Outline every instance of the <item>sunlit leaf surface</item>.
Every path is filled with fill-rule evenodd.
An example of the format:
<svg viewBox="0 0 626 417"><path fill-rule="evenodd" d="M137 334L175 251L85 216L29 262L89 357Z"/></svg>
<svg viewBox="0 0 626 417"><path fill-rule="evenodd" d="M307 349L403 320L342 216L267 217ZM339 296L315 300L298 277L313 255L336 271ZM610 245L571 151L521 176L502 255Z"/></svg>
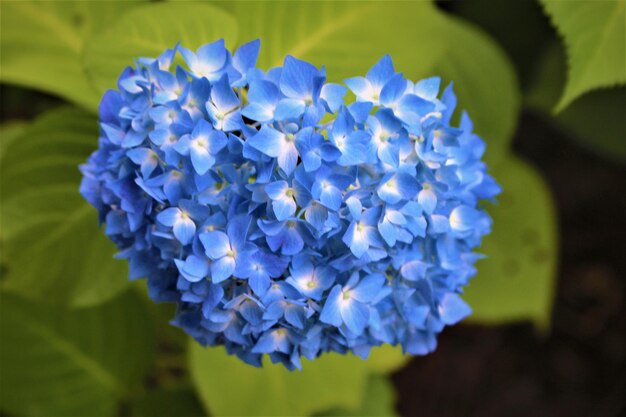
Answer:
<svg viewBox="0 0 626 417"><path fill-rule="evenodd" d="M76 307L97 304L115 295L128 284L126 261L112 259L116 249L99 228L96 212L79 194L80 174L78 167L97 146L98 131L95 117L83 111L72 109L60 109L46 114L29 126L5 149L0 170L0 237L6 262L6 270L1 283L2 288L42 302Z"/></svg>
<svg viewBox="0 0 626 417"><path fill-rule="evenodd" d="M484 323L495 323L518 320L531 320L541 327L547 326L550 317L558 247L556 229L555 213L550 193L542 179L534 169L520 159L511 156L492 173L504 189L503 193L498 197L498 205L487 207L494 221L492 234L486 237L479 251L488 257L477 263L478 273L470 282L464 297L473 309L473 313L468 320Z"/></svg>
<svg viewBox="0 0 626 417"><path fill-rule="evenodd" d="M546 12L563 38L568 58L568 79L562 96L556 107L556 111L561 111L582 94L593 89L622 85L626 82L626 60L625 27L626 21L624 0L609 1L593 1L587 0L575 1L541 0Z"/></svg>

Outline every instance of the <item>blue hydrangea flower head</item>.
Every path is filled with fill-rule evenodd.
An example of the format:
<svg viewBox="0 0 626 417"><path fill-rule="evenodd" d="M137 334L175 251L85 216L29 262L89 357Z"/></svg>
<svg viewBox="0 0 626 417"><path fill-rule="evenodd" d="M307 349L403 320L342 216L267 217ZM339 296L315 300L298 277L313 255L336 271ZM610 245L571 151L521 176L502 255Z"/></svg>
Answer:
<svg viewBox="0 0 626 417"><path fill-rule="evenodd" d="M131 279L146 278L150 295L156 301L177 302L178 309L173 322L204 345L220 345L246 362L260 367L264 355L290 369L299 368L301 356L311 359L330 351L367 356L371 348L382 344L401 345L404 352L421 356L435 349L438 332L470 315L471 309L459 296L476 270L473 263L481 256L473 252L491 228L491 220L478 203L493 198L501 191L481 160L486 144L474 133L468 114L464 112L457 127L450 123L457 102L451 84L440 94L440 78L433 77L413 83L395 70L390 56L386 55L363 77L349 78L344 85L327 83L325 69L287 55L283 66L264 71L255 67L261 42L252 41L231 54L221 40L192 51L179 45L154 59L142 58L121 74L116 90L109 90L101 100L99 147L82 167L81 194L97 208L107 236L120 248L119 257L129 260ZM343 100L349 88L357 99L352 104ZM173 66L178 53L185 65Z"/></svg>

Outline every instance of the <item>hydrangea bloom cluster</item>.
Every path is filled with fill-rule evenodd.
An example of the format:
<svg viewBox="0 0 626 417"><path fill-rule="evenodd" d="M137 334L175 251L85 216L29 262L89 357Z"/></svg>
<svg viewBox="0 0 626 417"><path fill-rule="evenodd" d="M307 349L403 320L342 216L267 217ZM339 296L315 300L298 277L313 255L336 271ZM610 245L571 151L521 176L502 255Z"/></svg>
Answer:
<svg viewBox="0 0 626 417"><path fill-rule="evenodd" d="M474 263L479 256L471 251L490 230L491 220L477 205L500 191L481 160L486 145L473 133L470 118L463 113L459 128L449 125L456 101L451 85L439 95L440 79L436 77L413 83L395 71L390 56L383 57L365 76L345 80L346 87L326 82L325 70L287 55L282 66L265 72L255 67L260 45L259 40L243 45L232 56L221 40L192 51L178 45L155 59L139 59L135 68L127 68L120 77L117 90L106 92L100 105L101 134L98 148L83 167L82 195L98 209L107 236L120 248L119 258L129 259L131 279L146 277L152 299L179 303L174 323L204 345L221 345L248 363L259 366L264 354L291 369L300 367L300 357L314 358L326 351L351 352L366 357L373 346L399 343L406 353L421 355L435 349L437 333L471 313L458 294L475 273ZM187 65L171 67L178 52ZM343 102L349 88L356 98L350 105Z"/></svg>

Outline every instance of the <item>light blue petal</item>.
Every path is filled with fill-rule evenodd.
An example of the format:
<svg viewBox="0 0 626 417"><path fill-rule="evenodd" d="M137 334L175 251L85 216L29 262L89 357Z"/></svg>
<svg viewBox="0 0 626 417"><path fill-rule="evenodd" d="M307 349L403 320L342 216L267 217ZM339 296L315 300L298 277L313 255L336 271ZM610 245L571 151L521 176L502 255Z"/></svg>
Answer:
<svg viewBox="0 0 626 417"><path fill-rule="evenodd" d="M304 242L298 231L294 228L289 228L289 226L283 235L282 246L281 251L283 255L294 255L298 253L302 250L304 246Z"/></svg>
<svg viewBox="0 0 626 417"><path fill-rule="evenodd" d="M199 236L200 240L203 245L206 254L212 259L218 259L224 257L230 249L230 242L228 237L225 233L218 231L212 231L204 233Z"/></svg>
<svg viewBox="0 0 626 417"><path fill-rule="evenodd" d="M277 199L283 197L285 193L289 187L287 181L276 181L265 185L265 190L268 195L271 199Z"/></svg>
<svg viewBox="0 0 626 417"><path fill-rule="evenodd" d="M389 246L394 246L397 240L398 234L397 230L397 226L394 226L388 219L383 219L378 225L378 229L381 235L385 241Z"/></svg>
<svg viewBox="0 0 626 417"><path fill-rule="evenodd" d="M296 203L292 197L283 196L282 198L276 199L272 202L272 207L277 220L281 221L285 220L290 217L295 213L296 209Z"/></svg>
<svg viewBox="0 0 626 417"><path fill-rule="evenodd" d="M190 149L190 153L191 161L195 171L199 175L203 175L212 167L215 162L215 158L210 154L206 148L202 148L197 146L192 146Z"/></svg>
<svg viewBox="0 0 626 417"><path fill-rule="evenodd" d="M313 95L314 82L314 78L321 76L316 67L311 64L288 55L285 59L279 82L281 92L290 98L305 99L311 99Z"/></svg>
<svg viewBox="0 0 626 417"><path fill-rule="evenodd" d="M394 74L395 72L391 56L387 54L380 59L367 73L366 78L375 86L379 89L383 87L387 82Z"/></svg>
<svg viewBox="0 0 626 417"><path fill-rule="evenodd" d="M262 122L268 122L274 119L274 113L275 107L272 105L264 105L256 102L252 102L242 109L241 114L247 118L255 121Z"/></svg>
<svg viewBox="0 0 626 417"><path fill-rule="evenodd" d="M313 202L305 211L305 218L311 225L317 229L321 229L324 225L328 216L328 210L319 203Z"/></svg>
<svg viewBox="0 0 626 417"><path fill-rule="evenodd" d="M209 148L208 148L210 153L214 155L223 149L229 142L227 137L225 133L217 130L212 130L208 135Z"/></svg>
<svg viewBox="0 0 626 417"><path fill-rule="evenodd" d="M471 207L465 205L461 205L453 209L450 215L450 225L451 229L455 231L462 232L470 230L475 227L478 220L481 214L475 209Z"/></svg>
<svg viewBox="0 0 626 417"><path fill-rule="evenodd" d="M333 186L322 187L320 195L320 202L325 206L330 209L335 211L339 209L341 205L342 201L342 195L341 191L337 188Z"/></svg>
<svg viewBox="0 0 626 417"><path fill-rule="evenodd" d="M343 102L343 99L347 91L345 87L338 84L328 83L323 86L320 94L320 98L324 100L328 108L327 110L333 113L337 112L337 111Z"/></svg>
<svg viewBox="0 0 626 417"><path fill-rule="evenodd" d="M305 325L306 321L306 315L304 307L297 305L288 305L285 310L285 320L290 324L299 329L303 329Z"/></svg>
<svg viewBox="0 0 626 417"><path fill-rule="evenodd" d="M284 134L266 125L261 127L258 133L246 141L250 146L268 156L276 158L281 152L281 148L285 141Z"/></svg>
<svg viewBox="0 0 626 417"><path fill-rule="evenodd" d="M349 210L350 214L354 220L359 220L361 216L362 210L362 206L361 202L358 198L354 197L350 197L346 200L346 204Z"/></svg>
<svg viewBox="0 0 626 417"><path fill-rule="evenodd" d="M211 279L213 283L219 283L227 279L232 276L235 269L235 261L233 257L225 256L211 263Z"/></svg>
<svg viewBox="0 0 626 417"><path fill-rule="evenodd" d="M364 100L371 100L372 87L370 82L366 78L362 77L355 77L344 80L344 82L348 87L359 99Z"/></svg>
<svg viewBox="0 0 626 417"><path fill-rule="evenodd" d="M233 58L233 65L240 73L245 74L248 69L255 67L257 61L260 48L260 39L256 39L240 46L235 52Z"/></svg>
<svg viewBox="0 0 626 417"><path fill-rule="evenodd" d="M355 102L348 106L349 111L352 116L357 124L363 124L366 122L367 118L370 113L373 106L372 102Z"/></svg>
<svg viewBox="0 0 626 417"><path fill-rule="evenodd" d="M298 160L298 154L297 150L293 141L289 142L285 141L279 149L279 153L277 156L277 162L279 166L287 175L291 175L291 173L295 170Z"/></svg>
<svg viewBox="0 0 626 417"><path fill-rule="evenodd" d="M167 227L172 227L176 222L182 213L178 208L172 207L164 210L157 215L157 221Z"/></svg>
<svg viewBox="0 0 626 417"><path fill-rule="evenodd" d="M292 119L296 119L300 117L304 114L305 108L305 104L303 100L297 99L281 99L278 103L275 109L274 114L274 118L279 121L287 120Z"/></svg>
<svg viewBox="0 0 626 417"><path fill-rule="evenodd" d="M238 98L229 83L226 75L224 75L219 81L213 84L210 97L218 111L224 115L237 107L241 104Z"/></svg>
<svg viewBox="0 0 626 417"><path fill-rule="evenodd" d="M401 267L400 272L402 277L410 281L416 281L425 278L427 269L430 266L426 263L418 260L414 260L406 263Z"/></svg>
<svg viewBox="0 0 626 417"><path fill-rule="evenodd" d="M280 96L278 88L274 83L264 80L256 80L251 82L248 94L248 101L251 103L255 103L264 106L275 106Z"/></svg>
<svg viewBox="0 0 626 417"><path fill-rule="evenodd" d="M420 189L420 186L416 178L412 175L405 173L399 173L395 175L398 187L398 189L402 197L406 200L410 200L416 197Z"/></svg>
<svg viewBox="0 0 626 417"><path fill-rule="evenodd" d="M470 315L472 311L468 304L463 301L458 294L452 293L446 293L441 300L438 309L442 322L448 325L453 325Z"/></svg>
<svg viewBox="0 0 626 417"><path fill-rule="evenodd" d="M269 288L271 283L269 275L264 271L260 270L252 273L248 280L250 287L255 294L260 297L264 296Z"/></svg>
<svg viewBox="0 0 626 417"><path fill-rule="evenodd" d="M446 216L433 214L430 218L430 221L428 227L428 232L432 234L436 234L445 233L450 230L450 224L449 220Z"/></svg>
<svg viewBox="0 0 626 417"><path fill-rule="evenodd" d="M276 345L274 332L269 332L261 335L255 346L250 350L254 353L273 353L276 349Z"/></svg>
<svg viewBox="0 0 626 417"><path fill-rule="evenodd" d="M220 69L225 65L227 57L227 52L225 48L224 39L219 40L202 46L197 50L196 55L199 62L202 66L207 68L210 72L214 72Z"/></svg>
<svg viewBox="0 0 626 417"><path fill-rule="evenodd" d="M369 320L369 311L368 307L355 300L351 299L347 301L346 305L342 305L340 309L341 316L348 329L354 334L359 335L362 333Z"/></svg>
<svg viewBox="0 0 626 417"><path fill-rule="evenodd" d="M324 323L330 324L336 327L340 327L342 323L342 317L340 311L340 297L342 296L341 285L336 285L332 289L327 298L320 315L320 321Z"/></svg>
<svg viewBox="0 0 626 417"><path fill-rule="evenodd" d="M190 243L192 239L195 234L196 228L194 221L188 217L180 217L176 222L173 227L173 232L175 237L184 245Z"/></svg>
<svg viewBox="0 0 626 417"><path fill-rule="evenodd" d="M174 150L182 155L189 155L191 144L191 139L190 135L184 135L172 146Z"/></svg>
<svg viewBox="0 0 626 417"><path fill-rule="evenodd" d="M384 86L381 91L380 96L380 101L381 105L389 106L399 100L404 94L406 90L407 86L407 82L405 78L400 74L395 74Z"/></svg>
<svg viewBox="0 0 626 417"><path fill-rule="evenodd" d="M363 303L369 303L376 297L386 281L385 277L381 274L370 274L360 281L358 285L354 289L350 291L351 297Z"/></svg>
<svg viewBox="0 0 626 417"><path fill-rule="evenodd" d="M353 221L348 228L342 239L345 244L350 248L351 252L359 259L369 248L369 243L366 232L358 230L357 223Z"/></svg>
<svg viewBox="0 0 626 417"><path fill-rule="evenodd" d="M189 275L200 278L198 281L202 279L208 275L209 269L209 264L207 260L194 255L190 255L185 261L183 268L184 272Z"/></svg>
<svg viewBox="0 0 626 417"><path fill-rule="evenodd" d="M439 90L441 81L441 77L432 77L425 79L421 80L416 83L413 90L415 94L427 100L431 101L437 97Z"/></svg>
<svg viewBox="0 0 626 417"><path fill-rule="evenodd" d="M418 197L418 202L422 207L424 211L428 214L432 214L435 208L436 208L437 200L436 194L430 189L424 189L419 192Z"/></svg>

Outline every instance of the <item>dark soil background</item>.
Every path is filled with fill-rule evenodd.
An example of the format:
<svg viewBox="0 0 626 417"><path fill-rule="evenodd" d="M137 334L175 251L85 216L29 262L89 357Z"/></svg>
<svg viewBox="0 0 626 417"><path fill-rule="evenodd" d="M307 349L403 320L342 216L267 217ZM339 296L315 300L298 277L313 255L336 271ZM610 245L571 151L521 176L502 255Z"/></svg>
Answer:
<svg viewBox="0 0 626 417"><path fill-rule="evenodd" d="M468 326L462 325L446 329L439 339L439 347L432 355L413 359L409 365L392 376L398 392L397 409L401 415L421 417L496 416L527 416L608 417L626 415L626 310L625 306L626 268L626 169L624 165L613 164L582 149L539 116L531 113L523 113L514 142L514 151L538 168L549 185L556 205L560 240L557 289L549 334L539 335L530 324L518 324L495 327Z"/></svg>

